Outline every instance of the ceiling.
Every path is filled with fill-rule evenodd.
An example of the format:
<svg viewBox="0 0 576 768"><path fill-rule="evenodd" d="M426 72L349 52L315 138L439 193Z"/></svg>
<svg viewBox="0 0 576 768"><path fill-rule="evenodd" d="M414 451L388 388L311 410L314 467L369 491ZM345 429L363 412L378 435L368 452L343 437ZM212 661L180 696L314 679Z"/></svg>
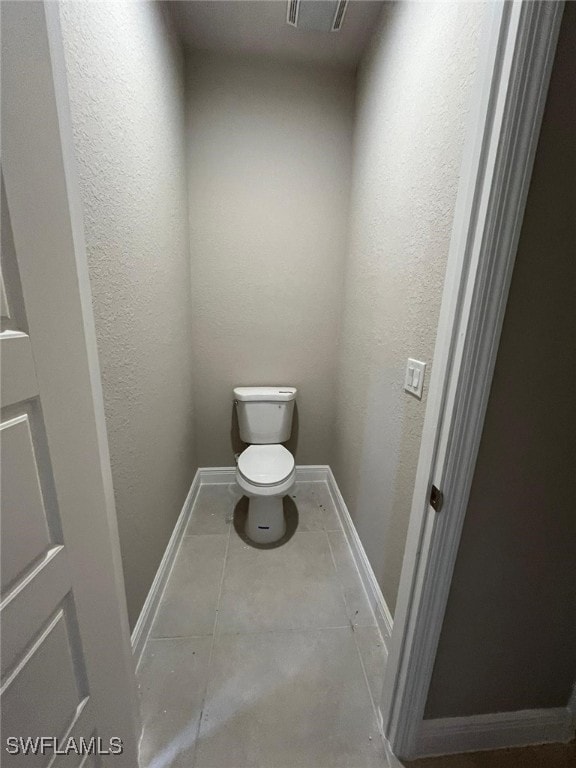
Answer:
<svg viewBox="0 0 576 768"><path fill-rule="evenodd" d="M226 54L247 54L269 57L278 60L336 66L355 70L377 21L383 2L379 0L350 0L341 30L337 32L318 32L294 28L286 23L287 0L180 0L162 4L169 14L172 23L184 46L190 49Z"/></svg>

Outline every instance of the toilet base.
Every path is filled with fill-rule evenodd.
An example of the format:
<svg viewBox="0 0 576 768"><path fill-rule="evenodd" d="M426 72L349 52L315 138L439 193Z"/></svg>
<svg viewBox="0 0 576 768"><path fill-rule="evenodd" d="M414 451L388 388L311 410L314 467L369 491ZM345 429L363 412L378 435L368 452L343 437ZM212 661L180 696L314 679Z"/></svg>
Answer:
<svg viewBox="0 0 576 768"><path fill-rule="evenodd" d="M286 531L286 526L283 509L283 496L271 496L255 497L249 497L249 503L246 527L246 534L254 543L261 544L272 543L282 538Z"/></svg>

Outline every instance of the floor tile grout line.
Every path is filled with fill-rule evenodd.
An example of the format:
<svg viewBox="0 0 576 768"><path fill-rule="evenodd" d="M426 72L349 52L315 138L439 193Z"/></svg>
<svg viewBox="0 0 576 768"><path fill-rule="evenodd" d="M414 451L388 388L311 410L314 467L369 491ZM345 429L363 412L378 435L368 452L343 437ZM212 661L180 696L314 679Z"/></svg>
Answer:
<svg viewBox="0 0 576 768"><path fill-rule="evenodd" d="M180 637L209 637L211 633L184 635L162 635L156 636L152 634L157 618L164 601L170 582L181 556L184 545L187 539L198 538L197 534L191 535L183 535L178 546L164 585L159 597L153 616L150 623L150 628L147 635L136 671L137 673L144 656L145 647L149 640L177 638ZM207 534L211 536L227 537L225 553L227 550L229 535L229 531L217 534Z"/></svg>
<svg viewBox="0 0 576 768"><path fill-rule="evenodd" d="M168 572L161 592L157 600L156 607L150 621L149 628L135 672L137 675L145 654L145 649L149 640L162 639L169 639L168 636L152 637L152 631L161 606L164 600L166 592L177 562L180 556L185 539L197 534L186 534L194 518L194 512L198 505L202 488L202 483L200 482L194 501L189 510L185 526ZM172 636L175 637L204 637L210 635L194 635L192 636ZM227 535L225 534L206 534L209 535Z"/></svg>
<svg viewBox="0 0 576 768"><path fill-rule="evenodd" d="M356 651L360 662L365 684L366 685L374 716L376 729L380 736L379 719L379 713L373 696L361 651L358 642L356 634L356 626L350 618L349 623L352 630ZM328 533L326 533L329 548L337 575L338 581L348 616L350 611L346 600L344 586L340 578L338 569Z"/></svg>
<svg viewBox="0 0 576 768"><path fill-rule="evenodd" d="M350 617L351 609L347 601L343 582L340 576L340 571L337 565L336 560L330 540L329 532L325 529L324 531L335 572L337 581L339 586L348 619L348 625L352 630L356 651L358 655L363 673L364 681L367 687L370 700L375 718L376 725L378 722L378 716L369 683L362 656L358 644L356 636L356 627L361 625L355 625Z"/></svg>
<svg viewBox="0 0 576 768"><path fill-rule="evenodd" d="M327 531L325 531L327 541L329 550L334 567L338 584L339 585L343 601L345 606L346 612L350 626L354 629L354 625L352 619L350 618L351 606L349 606L346 597L344 585L340 575L333 549L331 544L329 535Z"/></svg>
<svg viewBox="0 0 576 768"><path fill-rule="evenodd" d="M380 721L380 715L379 710L373 696L361 651L359 646L355 629L352 626L355 646L357 651L364 677L371 703L375 720L376 729L383 738L383 735L380 731L379 723Z"/></svg>
<svg viewBox="0 0 576 768"><path fill-rule="evenodd" d="M360 587L372 615L373 624L354 624L354 626L365 627L370 626L379 628L378 623L373 605L364 585L357 566L345 533L342 529L341 531L326 531L328 542L343 593L346 606L348 607L348 602L346 599L343 580L340 576L343 569L337 567L336 559L330 538L330 533L341 533L344 542L352 561L352 566L355 578L354 579ZM352 619L349 620L353 623Z"/></svg>
<svg viewBox="0 0 576 768"><path fill-rule="evenodd" d="M152 642L155 641L180 640L189 639L202 639L212 637L212 632L202 634L196 634L174 635L161 635L153 637L149 637L148 640Z"/></svg>
<svg viewBox="0 0 576 768"><path fill-rule="evenodd" d="M180 555L187 531L193 518L194 510L196 508L202 485L200 481L194 502L189 509L186 522L183 528L183 533L177 546L163 586L158 598L154 612L150 620L149 628L144 642L142 648L139 659L134 671L136 676L138 691L140 691L140 683L138 680L138 675L144 659L147 655L146 653L149 642L158 639L169 639L167 638L156 638L152 637L152 631L162 604L177 561ZM138 753L144 734L144 727L142 727L138 741ZM139 694L138 696L139 715L143 705Z"/></svg>
<svg viewBox="0 0 576 768"><path fill-rule="evenodd" d="M152 631L159 613L160 607L164 600L168 586L175 569L176 563L180 556L185 535L183 534L178 544L171 564L161 591L158 597L154 612L150 620L149 627L135 671L137 675L145 654L146 646L150 639L156 639L152 637ZM196 499L189 512L184 531L187 529L191 521L193 512L197 499Z"/></svg>
<svg viewBox="0 0 576 768"><path fill-rule="evenodd" d="M218 622L220 606L227 563L233 526L232 519L228 524L228 535L221 574L219 588L212 634L212 640L210 648L206 673L206 680L204 692L202 699L194 743L194 748L192 757L191 768L195 767L200 732L207 696L215 644L216 640L216 630Z"/></svg>
<svg viewBox="0 0 576 768"><path fill-rule="evenodd" d="M343 597L347 610L347 615L351 611L351 607L346 599L346 595L343 581L341 577L341 569L338 568L334 551L330 537L330 533L336 532L341 533L352 559L357 581L363 592L373 617L373 624L369 625L363 624L355 624L349 616L349 620L352 627L365 627L372 626L378 628L375 614L370 600L362 582L358 568L354 560L350 546L342 527L339 531L325 530L329 548L332 558Z"/></svg>
<svg viewBox="0 0 576 768"><path fill-rule="evenodd" d="M319 632L348 629L350 628L350 620L345 624L318 626L313 626L309 625L297 627L283 627L272 629L264 629L252 631L244 631L232 630L220 632L217 637L232 636L254 636L275 634L296 633ZM178 635L151 637L149 641L162 641L179 640L202 639L212 637L212 633L208 633L203 635ZM376 625L356 624L353 627L361 629L378 629Z"/></svg>

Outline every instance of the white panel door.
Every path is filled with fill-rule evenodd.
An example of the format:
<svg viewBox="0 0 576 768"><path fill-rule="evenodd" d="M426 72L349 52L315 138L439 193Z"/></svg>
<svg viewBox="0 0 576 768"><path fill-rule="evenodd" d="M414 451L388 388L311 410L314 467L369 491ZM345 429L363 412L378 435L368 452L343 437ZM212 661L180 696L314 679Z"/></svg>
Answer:
<svg viewBox="0 0 576 768"><path fill-rule="evenodd" d="M1 223L2 257L0 353L1 359L1 516L0 520L1 764L6 768L105 766L137 768L138 713L115 515L78 192L75 182L65 77L56 4L2 2L2 88ZM86 758L76 753L81 739L99 738L102 755ZM45 736L57 738L59 743L28 742L28 754L22 754L23 744L12 740ZM110 744L111 736L122 740L123 754L105 755L106 749L116 753L119 743Z"/></svg>

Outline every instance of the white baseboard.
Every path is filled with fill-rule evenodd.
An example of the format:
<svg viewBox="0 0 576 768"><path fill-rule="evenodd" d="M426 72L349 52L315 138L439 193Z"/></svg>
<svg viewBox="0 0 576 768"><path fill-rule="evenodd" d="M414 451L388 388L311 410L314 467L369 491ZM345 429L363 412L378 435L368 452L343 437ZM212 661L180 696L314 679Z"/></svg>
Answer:
<svg viewBox="0 0 576 768"><path fill-rule="evenodd" d="M389 649L389 640L392 632L393 620L381 590L368 559L344 500L339 489L331 469L327 467L326 481L339 516L348 543L350 547L364 587L373 611L385 645Z"/></svg>
<svg viewBox="0 0 576 768"><path fill-rule="evenodd" d="M296 480L303 482L327 482L329 467L326 465L304 465L296 467Z"/></svg>
<svg viewBox="0 0 576 768"><path fill-rule="evenodd" d="M207 467L198 470L203 484L225 484L233 482L235 479L236 467ZM319 482L323 482L327 480L328 467L324 465L296 465L296 481Z"/></svg>
<svg viewBox="0 0 576 768"><path fill-rule="evenodd" d="M193 506L201 484L201 469L196 473L185 501L174 528L137 622L132 633L131 639L132 649L136 667L137 667L155 615L157 607L172 568L176 554L188 523Z"/></svg>
<svg viewBox="0 0 576 768"><path fill-rule="evenodd" d="M576 729L576 681L573 686L571 696L568 702L567 707L570 713L572 721L572 731L574 732Z"/></svg>
<svg viewBox="0 0 576 768"><path fill-rule="evenodd" d="M528 710L428 720L423 720L418 734L415 758L525 746L546 743L569 742L574 736L571 713L568 707Z"/></svg>
<svg viewBox="0 0 576 768"><path fill-rule="evenodd" d="M206 485L223 484L229 484L235 481L236 467L206 467L204 468L199 468L198 473L202 484Z"/></svg>

